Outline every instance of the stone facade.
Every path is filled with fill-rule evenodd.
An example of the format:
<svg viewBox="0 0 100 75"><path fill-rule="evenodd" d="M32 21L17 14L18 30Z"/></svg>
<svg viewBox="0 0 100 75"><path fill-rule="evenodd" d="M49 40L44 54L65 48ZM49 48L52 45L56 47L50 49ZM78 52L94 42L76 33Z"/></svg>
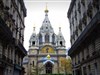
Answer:
<svg viewBox="0 0 100 75"><path fill-rule="evenodd" d="M58 35L55 34L50 22L48 16L48 11L46 8L45 13L45 18L40 29L39 33L37 35L35 32L35 26L33 29L33 33L30 38L29 43L29 45L28 56L26 56L23 62L23 64L24 68L27 64L31 64L29 66L29 70L25 72L27 73L24 75L30 75L30 73L34 73L32 74L37 75L37 73L40 74L53 74L64 73L63 70L62 72L60 67L62 66L58 63L60 63L60 60L59 60L62 56L62 58L66 58L66 51L65 44L65 40L63 36L61 31L61 27L60 26Z"/></svg>
<svg viewBox="0 0 100 75"><path fill-rule="evenodd" d="M71 45L71 49L70 47L68 54L70 55L72 59L73 69L73 75L100 75L100 70L99 72L100 68L100 0L72 0L68 11L68 16L70 24L71 39L70 39L72 47Z"/></svg>
<svg viewBox="0 0 100 75"><path fill-rule="evenodd" d="M24 5L23 0L15 0L17 1L11 0L0 0L0 75L22 75L23 73L22 69L23 71L24 69L22 68L22 64L23 58L27 53L24 47L23 48L24 36L24 29L25 27L24 22L24 18L26 15L26 9Z"/></svg>

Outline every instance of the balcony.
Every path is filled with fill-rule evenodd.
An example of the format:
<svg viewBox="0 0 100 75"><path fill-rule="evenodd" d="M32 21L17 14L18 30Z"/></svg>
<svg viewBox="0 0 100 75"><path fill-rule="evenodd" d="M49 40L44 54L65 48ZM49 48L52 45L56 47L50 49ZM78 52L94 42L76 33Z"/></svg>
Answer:
<svg viewBox="0 0 100 75"><path fill-rule="evenodd" d="M7 60L6 60L9 64L13 64L13 60L8 57L7 56Z"/></svg>
<svg viewBox="0 0 100 75"><path fill-rule="evenodd" d="M9 27L6 25L4 20L0 17L0 38L4 40L7 41L11 42L12 40L12 32L11 32ZM5 38L6 39L4 39L4 38Z"/></svg>
<svg viewBox="0 0 100 75"><path fill-rule="evenodd" d="M11 59L10 59L4 55L2 54L0 54L0 61L11 64L13 64L13 60Z"/></svg>
<svg viewBox="0 0 100 75"><path fill-rule="evenodd" d="M97 8L99 11L99 0L93 0L93 6Z"/></svg>
<svg viewBox="0 0 100 75"><path fill-rule="evenodd" d="M16 47L21 53L23 56L27 54L27 52L23 45L22 44L18 39L15 39L15 43Z"/></svg>

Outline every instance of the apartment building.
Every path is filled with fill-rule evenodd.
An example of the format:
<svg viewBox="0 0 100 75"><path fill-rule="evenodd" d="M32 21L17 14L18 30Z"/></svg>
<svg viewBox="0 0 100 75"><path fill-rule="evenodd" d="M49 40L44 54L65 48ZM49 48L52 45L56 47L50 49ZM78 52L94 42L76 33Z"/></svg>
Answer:
<svg viewBox="0 0 100 75"><path fill-rule="evenodd" d="M70 38L71 43L71 47L68 52L68 55L71 56L72 60L73 70L73 75L100 75L100 0L71 0L71 2L67 15L68 13L68 17L70 25L70 34L71 40Z"/></svg>
<svg viewBox="0 0 100 75"><path fill-rule="evenodd" d="M25 26L24 23L24 19L26 16L26 10L23 0L0 0L0 75L22 75L22 70L23 70L22 66L22 62L23 58L27 53L23 45L24 41L24 30Z"/></svg>

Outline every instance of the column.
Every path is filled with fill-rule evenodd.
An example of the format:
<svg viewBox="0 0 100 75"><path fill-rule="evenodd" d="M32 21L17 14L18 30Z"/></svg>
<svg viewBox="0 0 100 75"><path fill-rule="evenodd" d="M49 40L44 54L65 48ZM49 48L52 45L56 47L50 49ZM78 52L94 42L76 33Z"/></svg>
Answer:
<svg viewBox="0 0 100 75"><path fill-rule="evenodd" d="M44 44L45 40L45 36L46 35L42 34L42 41Z"/></svg>

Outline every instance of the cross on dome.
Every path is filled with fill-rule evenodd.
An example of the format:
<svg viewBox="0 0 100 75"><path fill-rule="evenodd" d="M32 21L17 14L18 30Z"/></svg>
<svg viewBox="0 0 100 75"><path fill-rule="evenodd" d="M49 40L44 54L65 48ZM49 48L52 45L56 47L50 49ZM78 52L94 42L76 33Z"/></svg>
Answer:
<svg viewBox="0 0 100 75"><path fill-rule="evenodd" d="M46 5L45 13L48 13L49 12L47 8L47 2Z"/></svg>

